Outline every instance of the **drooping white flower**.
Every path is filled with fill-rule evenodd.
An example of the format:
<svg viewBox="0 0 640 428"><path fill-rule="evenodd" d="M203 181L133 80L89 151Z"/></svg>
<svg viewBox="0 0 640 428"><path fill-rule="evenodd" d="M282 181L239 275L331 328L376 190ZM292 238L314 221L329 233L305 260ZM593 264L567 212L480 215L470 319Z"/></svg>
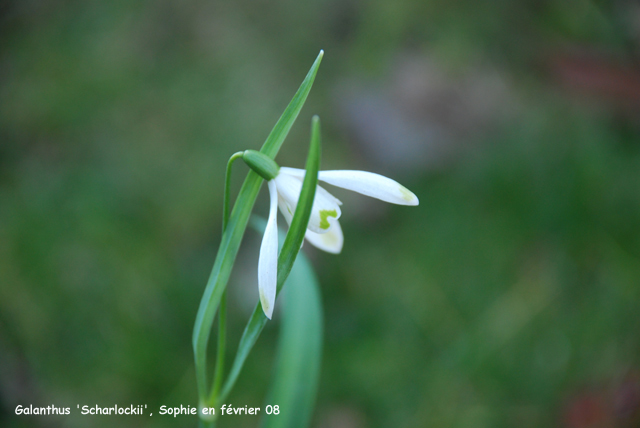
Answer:
<svg viewBox="0 0 640 428"><path fill-rule="evenodd" d="M277 205L288 223L291 223L299 198L306 170L281 167L275 177L267 182L271 200L269 217L260 250L258 272L260 301L265 314L270 320L272 315L276 297L278 240L277 229ZM395 204L416 206L419 202L418 198L410 191L392 179L371 172L347 170L319 171L318 179L326 183ZM318 185L304 239L321 250L336 254L342 250L344 238L338 219L341 215L340 201L323 188Z"/></svg>

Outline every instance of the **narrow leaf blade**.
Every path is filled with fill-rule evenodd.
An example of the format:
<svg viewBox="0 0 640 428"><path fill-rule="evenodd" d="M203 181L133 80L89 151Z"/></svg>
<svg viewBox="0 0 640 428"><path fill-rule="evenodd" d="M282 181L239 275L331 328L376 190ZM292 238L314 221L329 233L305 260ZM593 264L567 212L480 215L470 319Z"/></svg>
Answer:
<svg viewBox="0 0 640 428"><path fill-rule="evenodd" d="M296 119L301 109L305 102L313 83L324 54L324 50L321 50L305 78L288 106L285 110L267 138L260 151L274 159L285 138Z"/></svg>
<svg viewBox="0 0 640 428"><path fill-rule="evenodd" d="M304 428L308 426L314 408L317 392L320 372L322 349L323 323L321 301L318 283L308 259L303 255L299 255L288 278L283 303L283 317L274 382L265 405L279 405L279 414L264 415L262 428Z"/></svg>

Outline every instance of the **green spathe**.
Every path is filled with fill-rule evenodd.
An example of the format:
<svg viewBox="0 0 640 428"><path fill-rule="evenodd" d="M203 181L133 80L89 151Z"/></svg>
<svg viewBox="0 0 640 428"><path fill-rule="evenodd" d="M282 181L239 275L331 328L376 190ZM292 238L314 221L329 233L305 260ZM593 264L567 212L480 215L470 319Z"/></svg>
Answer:
<svg viewBox="0 0 640 428"><path fill-rule="evenodd" d="M242 158L249 167L267 181L274 179L278 175L280 167L273 159L262 153L254 150L245 150L242 156Z"/></svg>

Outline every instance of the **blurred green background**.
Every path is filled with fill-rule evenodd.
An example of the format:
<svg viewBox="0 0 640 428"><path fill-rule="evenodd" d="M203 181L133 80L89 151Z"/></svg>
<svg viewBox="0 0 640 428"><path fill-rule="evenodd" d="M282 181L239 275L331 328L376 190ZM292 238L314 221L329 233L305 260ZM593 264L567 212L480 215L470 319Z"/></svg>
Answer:
<svg viewBox="0 0 640 428"><path fill-rule="evenodd" d="M9 0L0 2L0 426L18 427L196 426L190 418L15 417L15 405L144 405L197 404L190 338L194 317L219 243L224 166L233 151L259 148L321 48L326 54L308 101L277 159L283 165L302 167L307 151L310 117L318 113L323 120L323 169L363 169L390 175L419 195L420 207L399 207L336 190L343 203L344 251L336 257L305 246L320 279L326 316L323 366L313 427L640 427L640 7L636 1L539 0L373 1L114 1ZM230 284L230 355L257 296L256 266L260 235L248 232ZM238 406L262 406L272 369L277 339L278 314L260 339L229 402ZM221 426L256 427L256 417L226 419ZM266 217L269 202L263 189L254 210ZM233 176L237 191L247 168L239 164Z"/></svg>

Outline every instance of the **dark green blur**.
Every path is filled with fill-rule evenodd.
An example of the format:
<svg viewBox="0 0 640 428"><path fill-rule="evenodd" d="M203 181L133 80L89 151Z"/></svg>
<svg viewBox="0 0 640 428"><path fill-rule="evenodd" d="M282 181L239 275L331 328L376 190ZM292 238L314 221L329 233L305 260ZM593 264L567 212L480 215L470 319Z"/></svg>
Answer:
<svg viewBox="0 0 640 428"><path fill-rule="evenodd" d="M259 149L321 49L326 52L309 99L276 160L280 166L304 167L312 114L322 118L323 150L321 169L363 169L396 178L420 198L419 207L395 206L325 186L342 201L343 254L333 256L304 245L320 280L326 324L319 395L312 428L411 427L637 427L640 423L640 56L640 8L631 1L327 1L223 2L10 0L0 3L0 427L173 427L196 426L196 418L158 416L159 406L197 405L191 338L194 319L220 240L225 162L238 150ZM258 298L256 269L260 235L249 230L229 286L229 364L243 327ZM236 407L264 407L264 400L273 371L279 318L277 307L273 323L268 323L228 401ZM76 406L146 405L153 417L81 417ZM16 405L71 407L71 417L14 416ZM255 416L221 417L221 427L256 427ZM235 163L232 201L249 168ZM267 191L262 189L255 212L267 217Z"/></svg>

